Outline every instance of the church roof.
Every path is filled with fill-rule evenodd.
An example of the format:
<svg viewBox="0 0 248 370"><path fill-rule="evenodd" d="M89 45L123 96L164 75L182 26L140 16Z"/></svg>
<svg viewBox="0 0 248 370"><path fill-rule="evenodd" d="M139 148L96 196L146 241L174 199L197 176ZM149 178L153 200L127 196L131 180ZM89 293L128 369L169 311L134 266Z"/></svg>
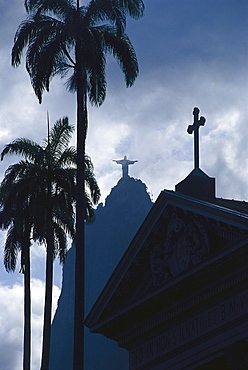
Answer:
<svg viewBox="0 0 248 370"><path fill-rule="evenodd" d="M218 198L214 198L209 201L199 199L195 198L170 190L165 190L161 192L167 198L167 202L171 202L176 204L180 207L182 207L204 215L206 216L208 214L220 220L228 220L234 222L238 224L248 230L248 202L228 199Z"/></svg>
<svg viewBox="0 0 248 370"><path fill-rule="evenodd" d="M232 199L216 198L213 202L217 205L231 210L239 212L239 213L248 214L248 202L244 201L240 201Z"/></svg>
<svg viewBox="0 0 248 370"><path fill-rule="evenodd" d="M134 310L135 302L145 302L145 296L157 296L165 289L170 289L169 286L177 284L188 276L192 276L198 271L203 271L203 276L196 279L204 279L204 269L218 264L220 257L224 261L230 253L235 254L238 249L246 250L248 239L248 203L240 201L218 198L208 201L198 199L170 190L163 190L132 241L85 321L87 326L94 332L109 335L108 323L113 322L113 329L117 323L116 319L121 313ZM186 253L184 262L180 261L178 266L173 265L175 261L171 261L171 267L169 272L169 280L164 280L159 287L152 287L151 258L151 253L157 253L156 247L160 242L166 248L168 239L169 227L177 219L187 234L192 226L196 229L202 245L205 243L205 255L200 261L189 264ZM195 279L191 279L189 284L194 284ZM185 269L183 263L188 264Z"/></svg>
<svg viewBox="0 0 248 370"><path fill-rule="evenodd" d="M168 194L172 194L180 199L186 199L190 200L190 202L197 204L205 204L205 206L210 207L215 207L220 210L230 213L230 212L234 214L241 215L243 214L245 218L246 216L244 215L248 215L248 202L239 200L220 198L214 198L208 201L206 201L198 199L170 190L164 190L164 193Z"/></svg>

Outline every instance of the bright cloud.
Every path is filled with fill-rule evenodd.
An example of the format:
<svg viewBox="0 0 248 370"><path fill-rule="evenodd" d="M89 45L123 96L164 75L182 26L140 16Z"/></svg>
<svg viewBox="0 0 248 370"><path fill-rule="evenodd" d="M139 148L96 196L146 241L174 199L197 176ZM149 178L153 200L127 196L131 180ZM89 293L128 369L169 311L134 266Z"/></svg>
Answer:
<svg viewBox="0 0 248 370"><path fill-rule="evenodd" d="M113 59L108 57L107 78L108 84L106 100L101 108L89 107L89 127L87 143L87 152L92 158L103 201L121 176L121 168L111 161L126 156L139 162L130 167L130 175L140 179L146 183L155 200L162 189L172 189L193 169L193 137L186 132L188 125L192 123L192 111L195 106L200 107L200 112L207 120L205 127L200 129L200 166L210 176L216 177L218 196L248 200L248 148L247 144L248 132L247 119L248 115L247 24L248 0L203 1L195 0L186 1L180 0L145 0L146 9L144 17L138 21L128 21L128 33L136 49L140 66L140 74L132 89L126 89L119 67ZM0 0L0 26L1 30L0 63L0 149L16 137L27 137L41 143L47 132L46 115L48 110L51 123L63 116L69 116L70 122L75 124L76 114L76 96L65 91L64 81L57 78L52 81L50 93L45 93L41 106L35 96L24 63L15 70L10 64L10 55L15 31L25 15L23 1L13 0L8 2ZM1 262L0 315L3 323L0 328L0 370L20 370L22 358L22 309L23 291L20 273L7 274ZM33 359L34 369L38 368L39 360L44 287L40 279L44 279L45 253L44 248L32 246L33 299ZM0 163L0 179L10 163L18 159L9 157ZM61 276L61 266L55 263L55 276ZM0 244L4 246L4 233L0 234ZM5 368L10 362L12 367Z"/></svg>
<svg viewBox="0 0 248 370"><path fill-rule="evenodd" d="M0 363L0 370L19 370L22 366L23 333L23 295L24 293L22 284L17 283L12 286L4 286L0 285L0 346L1 350ZM32 305L32 369L38 369L40 364L41 343L43 323L44 290L45 288L43 282L37 279L32 279L31 283ZM53 314L55 311L60 290L56 285L53 288Z"/></svg>

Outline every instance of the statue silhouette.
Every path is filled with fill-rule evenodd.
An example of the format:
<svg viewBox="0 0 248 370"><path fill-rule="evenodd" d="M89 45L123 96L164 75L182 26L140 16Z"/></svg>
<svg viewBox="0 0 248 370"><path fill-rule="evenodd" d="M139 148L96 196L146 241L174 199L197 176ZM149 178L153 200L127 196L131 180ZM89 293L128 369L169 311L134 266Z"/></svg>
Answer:
<svg viewBox="0 0 248 370"><path fill-rule="evenodd" d="M135 163L135 162L139 162L136 160L132 161L127 159L127 156L124 156L124 159L118 160L112 160L118 164L122 165L122 172L123 178L130 176L128 174L128 166Z"/></svg>

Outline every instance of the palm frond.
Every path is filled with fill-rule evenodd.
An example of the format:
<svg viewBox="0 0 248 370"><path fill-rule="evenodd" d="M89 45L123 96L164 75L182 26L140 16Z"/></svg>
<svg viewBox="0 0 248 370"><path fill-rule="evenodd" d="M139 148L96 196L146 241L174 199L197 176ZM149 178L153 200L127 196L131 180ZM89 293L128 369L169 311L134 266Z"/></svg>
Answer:
<svg viewBox="0 0 248 370"><path fill-rule="evenodd" d="M144 14L144 8L145 10L144 2L141 0L114 0L114 3L116 3L116 6L121 9L127 14L132 17L132 18L137 19L141 18Z"/></svg>
<svg viewBox="0 0 248 370"><path fill-rule="evenodd" d="M87 71L88 77L88 91L90 102L98 106L102 104L106 96L106 58L105 56L106 52L105 41L102 32L102 27L91 27L89 34L89 38L87 41L87 46L86 50L87 54L87 59L82 53L82 57L85 61L85 67Z"/></svg>
<svg viewBox="0 0 248 370"><path fill-rule="evenodd" d="M41 146L35 142L31 140L23 138L19 138L8 144L4 147L4 148L1 153L1 159L2 161L5 156L5 155L10 154L22 155L26 159L35 160L42 150Z"/></svg>
<svg viewBox="0 0 248 370"><path fill-rule="evenodd" d="M67 90L72 93L75 93L77 89L76 74L76 70L74 69L72 74L67 80L65 84Z"/></svg>
<svg viewBox="0 0 248 370"><path fill-rule="evenodd" d="M76 7L74 1L72 0L25 0L24 4L25 4L26 11L29 13L36 13L37 11L42 12L51 12L56 15L62 18L68 16L68 13L75 11L76 11Z"/></svg>
<svg viewBox="0 0 248 370"><path fill-rule="evenodd" d="M59 158L67 148L70 140L71 140L73 132L74 132L74 128L73 126L69 124L69 120L67 116L62 119L60 119L56 121L54 125L50 131L50 142L49 144L47 140L45 140L46 146L46 150L50 150L52 155L57 158Z"/></svg>
<svg viewBox="0 0 248 370"><path fill-rule="evenodd" d="M110 27L105 27L105 30L103 30L107 49L114 57L118 62L124 74L126 85L127 87L131 87L138 75L139 71L138 63L135 51L131 42L128 36L124 33L120 36L117 34L115 29Z"/></svg>
<svg viewBox="0 0 248 370"><path fill-rule="evenodd" d="M36 31L36 37L30 40L26 56L26 67L31 79L31 82L35 92L40 102L41 102L43 92L45 90L49 91L49 86L50 80L55 74L59 73L63 74L67 70L63 67L67 64L68 46L70 49L70 37L66 29L66 25L62 22L49 16L37 14L35 18L34 26ZM73 38L71 42L73 47Z"/></svg>
<svg viewBox="0 0 248 370"><path fill-rule="evenodd" d="M88 4L86 13L84 16L86 23L90 26L103 23L106 21L111 23L115 25L120 33L123 32L126 26L126 22L125 11L124 7L120 7L116 2L107 0L93 0Z"/></svg>
<svg viewBox="0 0 248 370"><path fill-rule="evenodd" d="M88 188L90 192L91 197L93 204L97 204L99 200L101 195L100 190L97 183L96 179L93 172L91 170L87 170L86 168L85 175L85 181Z"/></svg>
<svg viewBox="0 0 248 370"><path fill-rule="evenodd" d="M20 65L21 61L22 54L25 47L37 37L37 30L36 26L35 21L32 16L27 18L27 19L22 22L21 23L18 28L15 35L14 40L14 44L12 50L11 56L11 60L12 66L16 67Z"/></svg>
<svg viewBox="0 0 248 370"><path fill-rule="evenodd" d="M70 147L66 149L61 153L59 160L58 158L58 160L57 164L59 167L70 166L74 167L76 164L77 153L75 147Z"/></svg>
<svg viewBox="0 0 248 370"><path fill-rule="evenodd" d="M85 216L86 214L85 221L87 223L91 223L95 221L95 214L92 202L90 197L86 191L85 196L86 201Z"/></svg>
<svg viewBox="0 0 248 370"><path fill-rule="evenodd" d="M4 230L8 229L11 224L12 224L13 220L12 214L9 212L8 208L2 208L0 212L0 227L3 231Z"/></svg>
<svg viewBox="0 0 248 370"><path fill-rule="evenodd" d="M16 232L16 230L13 226L9 228L6 239L5 243L4 252L4 265L7 272L15 271L17 259L18 253L20 249L20 244L18 240L18 236Z"/></svg>
<svg viewBox="0 0 248 370"><path fill-rule="evenodd" d="M66 234L62 228L56 223L53 224L54 240L54 244L53 257L59 256L60 262L60 263L64 263L65 261L66 256L67 252L67 241Z"/></svg>

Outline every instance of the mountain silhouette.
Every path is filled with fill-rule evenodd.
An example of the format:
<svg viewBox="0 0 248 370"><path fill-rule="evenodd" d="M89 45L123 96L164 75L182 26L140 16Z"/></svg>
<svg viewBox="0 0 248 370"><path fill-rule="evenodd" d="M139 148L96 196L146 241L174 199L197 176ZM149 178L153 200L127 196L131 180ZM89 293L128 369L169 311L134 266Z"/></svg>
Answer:
<svg viewBox="0 0 248 370"><path fill-rule="evenodd" d="M96 218L95 222L86 226L85 235L85 258L86 262L85 287L85 310L87 314L98 297L144 219L151 208L152 203L145 184L140 180L127 176L120 179L106 198L105 205L99 204L95 212ZM68 252L66 263L63 268L63 277L61 293L52 326L51 343L50 370L72 370L73 356L73 334L74 288L74 276L75 248L73 245ZM128 366L128 354L126 350L119 348L117 344L98 334L89 333L89 328L85 328L85 370L126 370Z"/></svg>

